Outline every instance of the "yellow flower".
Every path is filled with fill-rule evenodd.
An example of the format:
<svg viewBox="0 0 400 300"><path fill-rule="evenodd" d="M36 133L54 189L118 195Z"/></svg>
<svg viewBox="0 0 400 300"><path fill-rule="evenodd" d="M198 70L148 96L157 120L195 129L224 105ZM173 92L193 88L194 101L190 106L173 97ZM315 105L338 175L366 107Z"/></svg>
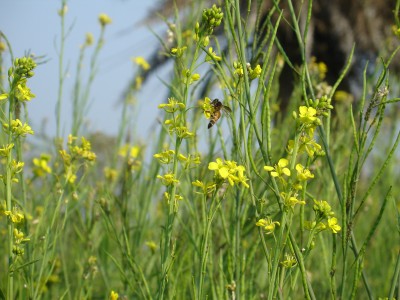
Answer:
<svg viewBox="0 0 400 300"><path fill-rule="evenodd" d="M207 119L210 119L211 115L214 111L214 107L211 103L211 99L209 97L205 97L204 101L200 101L202 102L201 105L204 115Z"/></svg>
<svg viewBox="0 0 400 300"><path fill-rule="evenodd" d="M7 48L6 44L4 42L0 41L0 54L6 50Z"/></svg>
<svg viewBox="0 0 400 300"><path fill-rule="evenodd" d="M193 184L191 185L201 188L203 192L202 193L196 192L195 193L207 195L215 191L216 185L215 183L210 183L206 184L201 181L197 180L191 183Z"/></svg>
<svg viewBox="0 0 400 300"><path fill-rule="evenodd" d="M276 225L280 226L280 223L276 221L272 221L271 218L267 217L267 218L257 220L256 226L263 227L264 231L265 229L266 234L270 234L274 232Z"/></svg>
<svg viewBox="0 0 400 300"><path fill-rule="evenodd" d="M94 38L92 33L88 32L87 34L86 32L85 46L89 46L93 44L94 40Z"/></svg>
<svg viewBox="0 0 400 300"><path fill-rule="evenodd" d="M187 48L186 46L182 46L184 47L172 48L171 50L171 54L174 55L179 58L180 57L182 57Z"/></svg>
<svg viewBox="0 0 400 300"><path fill-rule="evenodd" d="M76 181L77 177L75 173L72 170L72 168L68 168L68 169L65 175L64 175L68 183L72 184Z"/></svg>
<svg viewBox="0 0 400 300"><path fill-rule="evenodd" d="M281 195L281 196L283 199L284 205L291 208L295 208L293 207L297 204L304 205L306 204L304 200L299 200L295 197L297 195L294 195L294 196L289 194L289 197L286 193L282 192Z"/></svg>
<svg viewBox="0 0 400 300"><path fill-rule="evenodd" d="M32 98L36 97L35 94L32 93L29 87L26 86L26 79L22 79L18 85L17 84L17 88L15 92L15 96L18 100L22 102L26 101L30 101Z"/></svg>
<svg viewBox="0 0 400 300"><path fill-rule="evenodd" d="M200 164L200 156L198 155L193 155L189 154L188 157L186 157L182 154L179 154L178 156L178 160L183 164L184 168L185 169L189 168L191 164Z"/></svg>
<svg viewBox="0 0 400 300"><path fill-rule="evenodd" d="M158 108L163 109L167 112L169 113L173 113L177 111L177 110L181 110L185 109L185 107L184 103L180 102L179 102L173 97L169 98L168 99L168 104L164 103L159 105Z"/></svg>
<svg viewBox="0 0 400 300"><path fill-rule="evenodd" d="M14 146L14 144L12 143L10 144L6 144L8 145L3 146L3 148L0 148L0 156L6 157L10 154L11 150Z"/></svg>
<svg viewBox="0 0 400 300"><path fill-rule="evenodd" d="M249 68L249 76L250 80L254 80L255 78L259 78L261 74L262 70L260 65L259 64L253 69Z"/></svg>
<svg viewBox="0 0 400 300"><path fill-rule="evenodd" d="M140 147L136 146L132 146L128 144L126 144L120 148L118 152L118 155L125 158L128 154L130 158L137 158L140 152Z"/></svg>
<svg viewBox="0 0 400 300"><path fill-rule="evenodd" d="M237 181L241 183L244 187L249 188L249 186L246 181L248 180L246 176L244 174L245 168L243 166L239 166L236 168L237 174Z"/></svg>
<svg viewBox="0 0 400 300"><path fill-rule="evenodd" d="M11 210L13 211L4 211L4 214L8 216L10 218L11 222L16 224L22 222L24 220L24 216L23 214L18 207L15 207Z"/></svg>
<svg viewBox="0 0 400 300"><path fill-rule="evenodd" d="M190 70L188 69L184 69L182 72L182 82L189 85L196 81L198 81L200 78L200 74L196 73L192 74Z"/></svg>
<svg viewBox="0 0 400 300"><path fill-rule="evenodd" d="M150 65L145 59L145 58L140 56L138 57L132 58L132 62L133 61L145 71L149 70L151 66Z"/></svg>
<svg viewBox="0 0 400 300"><path fill-rule="evenodd" d="M324 155L324 151L322 149L321 145L320 145L314 140L312 136L310 136L304 135L300 137L300 140L299 153L306 152L309 157L313 159L314 155Z"/></svg>
<svg viewBox="0 0 400 300"><path fill-rule="evenodd" d="M26 123L22 124L22 122L18 119L14 120L11 120L11 130L9 130L9 124L7 123L3 123L3 127L5 131L11 132L14 136L21 136L25 137L27 134L31 134L33 135L34 133L30 126Z"/></svg>
<svg viewBox="0 0 400 300"><path fill-rule="evenodd" d="M30 240L29 238L26 238L23 232L15 228L14 227L13 234L14 232L15 243L17 244L21 244Z"/></svg>
<svg viewBox="0 0 400 300"><path fill-rule="evenodd" d="M297 174L297 179L300 181L306 181L310 179L314 178L314 174L311 173L309 169L306 168L300 164L297 164L295 168L296 168Z"/></svg>
<svg viewBox="0 0 400 300"><path fill-rule="evenodd" d="M109 299L112 300L118 300L119 298L119 297L118 293L117 293L112 290L110 294L110 295Z"/></svg>
<svg viewBox="0 0 400 300"><path fill-rule="evenodd" d="M224 181L226 178L232 187L235 183L237 184L241 183L244 187L248 188L249 186L247 183L248 178L244 175L245 169L244 167L240 165L238 166L236 162L232 161L223 161L218 157L215 162L210 162L208 168L210 170L215 171L215 175Z"/></svg>
<svg viewBox="0 0 400 300"><path fill-rule="evenodd" d="M206 52L207 54L205 58L206 63L207 62L212 61L212 62L216 61L220 61L223 59L219 56L216 56L218 55L214 52L212 47L209 47L208 51Z"/></svg>
<svg viewBox="0 0 400 300"><path fill-rule="evenodd" d="M135 79L135 86L136 90L140 90L142 86L143 81L143 77L141 76L137 76Z"/></svg>
<svg viewBox="0 0 400 300"><path fill-rule="evenodd" d="M319 62L318 65L318 69L321 81L322 80L325 78L325 77L328 70L327 65L323 62Z"/></svg>
<svg viewBox="0 0 400 300"><path fill-rule="evenodd" d="M164 197L167 201L168 203L170 200L170 194L168 192L164 192ZM175 194L175 201L182 200L183 200L183 197L181 195Z"/></svg>
<svg viewBox="0 0 400 300"><path fill-rule="evenodd" d="M225 165L219 157L218 159L217 157L216 162L210 162L207 169L216 171L221 178L226 179L229 175L229 171L227 167Z"/></svg>
<svg viewBox="0 0 400 300"><path fill-rule="evenodd" d="M7 93L3 93L5 94L0 94L0 101L5 100L9 97L9 94Z"/></svg>
<svg viewBox="0 0 400 300"><path fill-rule="evenodd" d="M67 153L67 151L63 149L64 150L59 150L59 153L61 157L63 160L64 165L66 166L70 166L71 164L71 155Z"/></svg>
<svg viewBox="0 0 400 300"><path fill-rule="evenodd" d="M117 178L118 173L117 170L109 167L105 167L103 171L104 173L104 175L107 180L112 182L113 181Z"/></svg>
<svg viewBox="0 0 400 300"><path fill-rule="evenodd" d="M312 107L302 106L300 106L299 109L299 122L306 125L312 125L318 119L316 115L317 113L316 109Z"/></svg>
<svg viewBox="0 0 400 300"><path fill-rule="evenodd" d="M106 14L105 13L101 13L98 18L99 21L102 27L103 27L107 25L112 23L112 19Z"/></svg>
<svg viewBox="0 0 400 300"><path fill-rule="evenodd" d="M235 68L234 74L238 75L238 77L240 77L244 76L244 72L242 64L239 62L234 62L233 64L234 70Z"/></svg>
<svg viewBox="0 0 400 300"><path fill-rule="evenodd" d="M328 218L328 226L332 231L332 232L336 234L337 233L341 230L341 226L337 225L338 221L336 217L330 217L332 218Z"/></svg>
<svg viewBox="0 0 400 300"><path fill-rule="evenodd" d="M174 174L172 173L168 173L162 176L160 175L157 175L157 178L161 180L162 184L167 186L172 185L174 185L180 182L176 179Z"/></svg>
<svg viewBox="0 0 400 300"><path fill-rule="evenodd" d="M334 100L338 102L345 102L350 103L354 101L354 99L353 95L345 91L341 90L337 90L334 95Z"/></svg>
<svg viewBox="0 0 400 300"><path fill-rule="evenodd" d="M16 161L17 160L12 160L11 164L11 168L14 174L20 173L23 169L24 165L24 162Z"/></svg>
<svg viewBox="0 0 400 300"><path fill-rule="evenodd" d="M187 127L183 126L179 126L174 128L173 129L178 137L183 139L184 138L190 138L194 136L194 133L189 131Z"/></svg>
<svg viewBox="0 0 400 300"><path fill-rule="evenodd" d="M314 204L313 209L319 218L326 218L331 217L335 214L334 213L331 208L327 201L322 200L316 201L318 200L314 200Z"/></svg>
<svg viewBox="0 0 400 300"><path fill-rule="evenodd" d="M286 253L285 256L285 260L280 263L286 268L290 268L296 265L297 264L297 260L296 259L293 255L289 254Z"/></svg>
<svg viewBox="0 0 400 300"><path fill-rule="evenodd" d="M290 170L285 166L288 166L289 162L287 159L283 158L281 158L278 162L278 164L273 167L271 166L264 166L264 170L270 172L271 176L274 177L283 177L283 175L290 176L291 174Z"/></svg>
<svg viewBox="0 0 400 300"><path fill-rule="evenodd" d="M63 5L62 9L58 10L59 17L60 16L65 16L65 15L68 11L68 7L67 5Z"/></svg>
<svg viewBox="0 0 400 300"><path fill-rule="evenodd" d="M161 164L167 164L172 163L175 152L174 150L166 150L166 151L159 153L153 155L153 157L157 159Z"/></svg>
<svg viewBox="0 0 400 300"><path fill-rule="evenodd" d="M145 245L149 247L149 248L153 253L155 252L157 248L157 244L153 241L149 241L145 242Z"/></svg>

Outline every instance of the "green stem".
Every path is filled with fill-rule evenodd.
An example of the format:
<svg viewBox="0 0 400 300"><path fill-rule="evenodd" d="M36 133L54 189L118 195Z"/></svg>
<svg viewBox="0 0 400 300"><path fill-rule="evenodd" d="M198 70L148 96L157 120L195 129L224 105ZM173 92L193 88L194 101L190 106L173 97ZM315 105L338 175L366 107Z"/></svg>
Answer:
<svg viewBox="0 0 400 300"><path fill-rule="evenodd" d="M279 284L276 279L277 275L278 268L282 251L283 251L284 243L282 243L284 234L284 230L286 226L286 215L287 215L285 211L283 211L282 214L278 239L275 243L275 247L273 253L272 269L271 276L269 280L270 283L268 291L268 300L272 300L274 296L275 291Z"/></svg>
<svg viewBox="0 0 400 300"><path fill-rule="evenodd" d="M164 242L162 252L161 264L162 272L161 284L159 290L158 299L164 299L164 295L168 279L168 273L172 265L171 252L171 240L173 225L175 218L176 214L175 203L176 185L173 184L170 191L168 212L166 228L165 226L164 231ZM176 175L178 167L178 156L180 147L182 140L177 137L175 147L175 151L173 167L173 174Z"/></svg>
<svg viewBox="0 0 400 300"><path fill-rule="evenodd" d="M13 272L14 264L14 256L13 252L14 242L14 238L13 234L14 224L9 216L7 225L8 229L8 263L7 300L14 300L14 276ZM13 152L11 148L8 154L7 158L6 179L6 202L7 210L12 212L12 192L11 188L12 182L12 154ZM11 127L11 122L13 118L13 114L15 103L15 99L13 95L14 86L11 87L9 101L8 122L9 130ZM8 133L8 145L13 143L11 129Z"/></svg>
<svg viewBox="0 0 400 300"><path fill-rule="evenodd" d="M59 85L57 101L56 106L56 138L59 139L61 134L60 122L61 118L62 94L63 96L64 72L63 62L64 56L64 48L66 36L65 35L65 18L64 7L66 7L66 0L62 0L60 12L61 12L61 38L59 58Z"/></svg>
<svg viewBox="0 0 400 300"><path fill-rule="evenodd" d="M207 263L207 259L209 251L209 239L210 231L213 219L220 206L220 200L214 207L214 203L217 199L216 198L217 191L216 191L211 201L213 202L208 212L205 226L205 230L203 236L202 246L201 253L201 260L200 271L198 291L197 299L199 300L203 299L203 291L204 279L206 272ZM204 202L207 201L206 195L204 198Z"/></svg>

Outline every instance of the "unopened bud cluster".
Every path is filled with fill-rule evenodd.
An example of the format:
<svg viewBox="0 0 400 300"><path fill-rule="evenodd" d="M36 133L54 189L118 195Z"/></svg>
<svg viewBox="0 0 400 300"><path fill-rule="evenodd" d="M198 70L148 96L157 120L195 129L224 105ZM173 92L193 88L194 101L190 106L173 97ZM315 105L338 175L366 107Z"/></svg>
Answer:
<svg viewBox="0 0 400 300"><path fill-rule="evenodd" d="M34 60L30 57L24 57L20 58L16 58L14 61L14 66L9 69L8 72L9 78L13 75L15 76L13 77L24 78L29 78L33 76L34 74L33 69L37 66Z"/></svg>

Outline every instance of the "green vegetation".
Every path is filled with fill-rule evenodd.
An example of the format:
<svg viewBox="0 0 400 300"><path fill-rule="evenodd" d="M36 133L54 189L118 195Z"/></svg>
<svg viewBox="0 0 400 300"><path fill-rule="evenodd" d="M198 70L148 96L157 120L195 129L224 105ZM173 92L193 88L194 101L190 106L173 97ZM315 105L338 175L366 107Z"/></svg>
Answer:
<svg viewBox="0 0 400 300"><path fill-rule="evenodd" d="M173 77L162 79L169 92L167 99L160 99L159 110L164 119L159 125L153 142L146 146L131 138L129 128L134 117L133 101L141 87L143 73L152 68L141 56L134 60L138 66L138 74L126 97L118 135L113 143L85 132L82 124L104 37L111 20L107 15L100 15L101 35L97 41L90 34L82 47L73 97L74 115L71 133L65 142L60 135L60 109L56 110L57 133L52 148L31 161L25 137L35 131L27 123L27 103L35 97L28 86L37 62L33 57L13 58L11 48L3 34L0 50L11 52L12 64L0 89L1 110L0 231L0 299L339 299L399 299L400 265L399 215L398 154L396 150L399 142L397 98L391 96L391 85L396 84L389 76L389 69L399 47L382 59L373 77L369 79L365 66L362 96L358 99L337 88L348 72L353 56L352 52L336 83L331 86L325 81L327 66L308 56L306 44L312 1L301 9L308 11L305 30L300 30L298 15L289 1L289 18L284 17L277 4L271 11L270 18L253 20L240 15L239 1L235 0L194 13L186 24L167 22L170 42L163 43L165 53L173 62ZM300 65L292 63L277 39L277 29L288 22L296 34L302 61ZM287 105L283 110L279 93L279 78L285 64L290 67L296 79ZM63 62L65 1L59 13L62 22L58 108L63 100ZM93 44L96 48L92 57L88 81L81 78L80 66L85 57L85 49ZM394 16L394 28L400 28L400 21ZM213 100L215 94L220 95L221 104ZM393 39L398 38L400 30L394 30ZM214 34L222 29L224 38ZM393 15L398 16L399 0ZM253 31L256 25L264 30Z"/></svg>

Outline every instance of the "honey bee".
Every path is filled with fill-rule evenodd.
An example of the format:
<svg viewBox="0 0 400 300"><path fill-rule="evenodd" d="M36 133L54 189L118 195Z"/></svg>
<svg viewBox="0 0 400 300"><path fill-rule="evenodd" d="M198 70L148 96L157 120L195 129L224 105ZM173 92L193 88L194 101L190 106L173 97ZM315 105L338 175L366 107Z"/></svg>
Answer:
<svg viewBox="0 0 400 300"><path fill-rule="evenodd" d="M209 129L220 119L221 115L221 111L223 111L228 114L232 112L230 108L229 107L222 104L219 100L220 99L214 99L211 104L213 107L213 111L211 114L210 121L208 125L208 129Z"/></svg>

